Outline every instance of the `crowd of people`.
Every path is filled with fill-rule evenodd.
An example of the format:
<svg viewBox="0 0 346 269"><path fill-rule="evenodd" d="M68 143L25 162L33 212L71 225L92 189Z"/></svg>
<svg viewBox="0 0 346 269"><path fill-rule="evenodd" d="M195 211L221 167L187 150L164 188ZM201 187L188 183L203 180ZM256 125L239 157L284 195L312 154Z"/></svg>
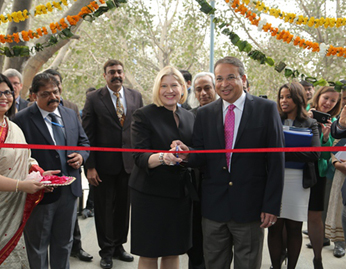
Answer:
<svg viewBox="0 0 346 269"><path fill-rule="evenodd" d="M30 90L31 100L24 100L20 95L22 87L22 76L17 70L9 69L0 75L0 144L12 143L66 146L83 146L85 150L0 149L0 268L70 268L70 255L89 262L94 258L82 248L77 215L77 198L82 196L81 179L82 165L90 187L87 206L81 213L84 218L94 215L101 268L113 268L113 258L128 262L135 260L132 254L139 256L138 269L179 269L179 255L187 253L189 260L189 269L229 269L233 261L235 269L261 269L264 235L264 229L268 227L268 248L273 269L279 269L287 259L287 268L296 268L302 245L302 232L309 235L314 255L313 266L317 269L323 268L322 247L334 241L334 257L345 256L346 200L346 160L337 158L336 152L252 152L253 148L280 148L292 146L285 137L285 130L303 131L309 134L308 147L331 146L344 146L346 142L346 112L343 94L328 85L315 90L314 85L306 81L288 83L278 87L277 102L251 95L244 65L238 58L228 56L216 61L214 73L202 72L193 76L187 71L168 66L159 71L153 83L152 103L144 106L141 94L137 91L124 86L125 70L123 63L118 60L108 60L103 67L105 86L99 89L89 88L86 92L86 101L82 111L73 103L62 98L62 76L58 71L50 69L36 75L33 79ZM52 188L29 178L32 170L44 175L71 176L77 178L71 185ZM88 146L124 149L123 151L89 151ZM123 248L131 225L131 246L130 253ZM318 111L330 116L322 123L313 118ZM233 149L251 149L242 153L232 152ZM302 231L303 222L308 222L308 231ZM214 150L214 153L194 152L198 150ZM136 152L125 150L133 148Z"/></svg>

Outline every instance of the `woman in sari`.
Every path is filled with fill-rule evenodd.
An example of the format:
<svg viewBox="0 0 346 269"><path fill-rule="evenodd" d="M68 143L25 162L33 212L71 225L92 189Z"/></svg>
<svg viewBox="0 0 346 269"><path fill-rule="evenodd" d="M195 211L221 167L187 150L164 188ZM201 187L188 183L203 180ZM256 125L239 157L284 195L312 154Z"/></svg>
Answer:
<svg viewBox="0 0 346 269"><path fill-rule="evenodd" d="M13 143L24 144L26 143L24 136L20 128L8 119L15 114L15 102L13 89L12 85L6 76L0 74L0 264L0 268L29 268L24 240L22 233L26 222L32 210L43 197L43 192L44 186L40 183L34 180L25 180L30 171L39 171L42 175L43 171L38 165L36 161L30 157L30 150L17 148L5 148L1 146L3 144ZM51 192L51 187L46 189Z"/></svg>

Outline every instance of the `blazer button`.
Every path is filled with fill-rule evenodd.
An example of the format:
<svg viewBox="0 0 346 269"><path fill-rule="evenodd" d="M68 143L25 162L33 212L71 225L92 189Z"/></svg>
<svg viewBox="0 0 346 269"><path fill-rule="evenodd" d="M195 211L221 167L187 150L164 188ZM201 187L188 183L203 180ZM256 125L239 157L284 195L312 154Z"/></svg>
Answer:
<svg viewBox="0 0 346 269"><path fill-rule="evenodd" d="M227 170L227 167L223 167L223 170Z"/></svg>
<svg viewBox="0 0 346 269"><path fill-rule="evenodd" d="M233 186L233 182L229 182L229 186Z"/></svg>
<svg viewBox="0 0 346 269"><path fill-rule="evenodd" d="M56 158L59 158L59 155L56 155Z"/></svg>

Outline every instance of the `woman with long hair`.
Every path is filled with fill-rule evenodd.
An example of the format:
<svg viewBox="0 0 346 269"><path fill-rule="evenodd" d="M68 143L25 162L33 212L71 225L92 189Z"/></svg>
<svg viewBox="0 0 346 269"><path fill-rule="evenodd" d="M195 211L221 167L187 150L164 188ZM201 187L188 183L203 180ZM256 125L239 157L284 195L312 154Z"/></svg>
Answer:
<svg viewBox="0 0 346 269"><path fill-rule="evenodd" d="M317 184L311 188L308 217L308 232L314 254L314 261L313 259L314 268L319 269L323 268L322 261L322 251L324 235L324 226L322 218L322 214L324 209L324 201L326 182L326 175L328 168L328 162L331 157L330 152L321 152L321 155L318 161L316 172L317 178ZM336 120L336 117L339 113L341 109L341 94L335 90L334 87L324 86L319 89L315 94L312 101L308 114L312 119L313 115L312 109L314 110L330 114L332 119L325 123L319 123L319 130L321 146L332 146L334 140L330 134L332 122Z"/></svg>
<svg viewBox="0 0 346 269"><path fill-rule="evenodd" d="M268 243L272 264L272 268L276 269L280 268L283 261L282 250L287 248L288 268L291 269L295 268L300 254L302 239L301 231L303 222L307 220L308 212L308 207L310 192L310 188L303 188L303 182L305 178L316 178L314 166L314 162L319 159L319 153L315 152L286 152L285 157L286 165L289 162L300 162L299 167L289 168L285 167L284 186L280 216L275 224L269 228L268 239ZM305 109L306 105L306 100L304 88L297 82L292 83L281 86L278 92L277 101L278 108L282 121L283 125L311 129L312 135L311 146L320 146L317 121L309 118ZM285 246L284 239L287 233L287 241Z"/></svg>

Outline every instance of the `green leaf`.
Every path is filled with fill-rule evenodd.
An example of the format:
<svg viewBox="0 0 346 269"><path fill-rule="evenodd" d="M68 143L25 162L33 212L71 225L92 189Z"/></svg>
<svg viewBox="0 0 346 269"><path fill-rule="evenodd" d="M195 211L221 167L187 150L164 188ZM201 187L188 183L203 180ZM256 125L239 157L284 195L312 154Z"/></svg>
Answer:
<svg viewBox="0 0 346 269"><path fill-rule="evenodd" d="M284 69L286 66L287 65L283 62L278 62L280 63L276 65L274 69L278 72L281 73Z"/></svg>
<svg viewBox="0 0 346 269"><path fill-rule="evenodd" d="M266 57L265 62L270 66L274 66L275 62L274 61L271 57Z"/></svg>

